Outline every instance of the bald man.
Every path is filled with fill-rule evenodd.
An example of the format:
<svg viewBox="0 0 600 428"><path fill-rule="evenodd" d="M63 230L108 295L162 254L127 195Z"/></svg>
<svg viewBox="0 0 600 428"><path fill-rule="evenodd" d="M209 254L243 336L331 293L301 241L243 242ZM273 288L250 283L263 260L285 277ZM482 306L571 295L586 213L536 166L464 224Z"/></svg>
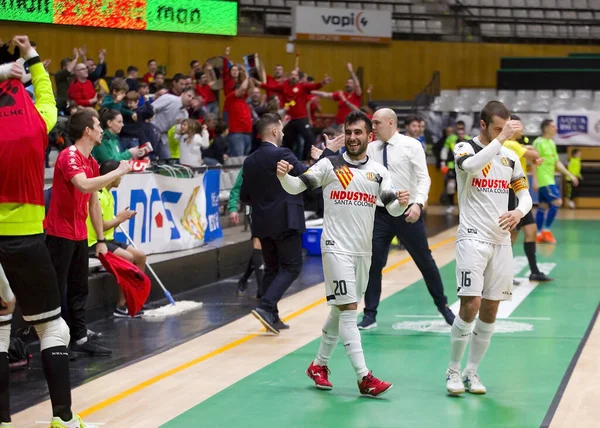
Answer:
<svg viewBox="0 0 600 428"><path fill-rule="evenodd" d="M455 317L448 305L439 271L429 248L422 214L423 208L427 200L431 182L428 172L425 154L420 142L414 138L402 135L397 132L397 115L392 109L379 109L373 116L373 130L376 141L369 144L367 151L369 158L383 165L388 169L395 188L409 190L410 198L408 207L404 215L397 217L390 216L379 200L377 205L372 242L372 261L369 274L369 280L365 298L364 317L358 325L360 329L371 329L377 327L376 316L381 294L382 270L386 264L389 250L392 239L397 236L405 247L421 272L436 306L448 324L452 325Z"/></svg>

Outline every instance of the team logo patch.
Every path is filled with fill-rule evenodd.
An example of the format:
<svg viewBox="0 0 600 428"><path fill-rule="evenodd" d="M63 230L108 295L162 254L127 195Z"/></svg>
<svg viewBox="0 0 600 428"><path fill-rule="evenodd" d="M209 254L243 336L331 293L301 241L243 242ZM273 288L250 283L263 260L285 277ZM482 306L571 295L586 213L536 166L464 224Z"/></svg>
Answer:
<svg viewBox="0 0 600 428"><path fill-rule="evenodd" d="M482 172L484 177L488 177L487 176L493 164L489 163L483 168Z"/></svg>
<svg viewBox="0 0 600 428"><path fill-rule="evenodd" d="M501 161L504 166L509 166L509 163L508 158L504 157L503 158L502 156Z"/></svg>
<svg viewBox="0 0 600 428"><path fill-rule="evenodd" d="M379 175L375 173L371 172L367 172L365 175L366 178L371 181L376 182L379 180Z"/></svg>
<svg viewBox="0 0 600 428"><path fill-rule="evenodd" d="M344 165L335 169L335 173L344 190L346 189L352 180L353 176L351 169Z"/></svg>
<svg viewBox="0 0 600 428"><path fill-rule="evenodd" d="M466 156L469 154L466 152L462 152L460 153L459 153L458 157L461 157Z"/></svg>

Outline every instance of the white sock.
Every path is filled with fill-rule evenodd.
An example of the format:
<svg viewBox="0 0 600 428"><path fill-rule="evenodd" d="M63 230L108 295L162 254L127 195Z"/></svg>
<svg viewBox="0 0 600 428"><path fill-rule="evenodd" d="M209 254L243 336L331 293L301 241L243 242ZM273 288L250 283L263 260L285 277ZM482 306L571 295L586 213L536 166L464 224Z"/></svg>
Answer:
<svg viewBox="0 0 600 428"><path fill-rule="evenodd" d="M364 376L365 376L370 372L366 366L361 340L360 332L357 325L357 310L347 310L345 311L341 311L339 319L339 335L345 348L346 352L357 375L358 382L361 382Z"/></svg>
<svg viewBox="0 0 600 428"><path fill-rule="evenodd" d="M337 345L339 338L339 328L340 310L335 306L331 306L330 312L322 330L322 337L318 352L314 362L315 365L322 366L327 366L330 359Z"/></svg>
<svg viewBox="0 0 600 428"><path fill-rule="evenodd" d="M473 323L468 323L462 320L460 316L456 316L451 329L451 347L449 368L460 371L461 367L461 362L465 351L470 339L473 328Z"/></svg>
<svg viewBox="0 0 600 428"><path fill-rule="evenodd" d="M493 334L495 323L487 323L480 320L482 319L477 319L473 332L467 364L465 371L476 373L480 362L483 358L489 346L492 334Z"/></svg>
<svg viewBox="0 0 600 428"><path fill-rule="evenodd" d="M88 341L88 337L87 336L85 337L80 339L75 342L79 345L82 345Z"/></svg>

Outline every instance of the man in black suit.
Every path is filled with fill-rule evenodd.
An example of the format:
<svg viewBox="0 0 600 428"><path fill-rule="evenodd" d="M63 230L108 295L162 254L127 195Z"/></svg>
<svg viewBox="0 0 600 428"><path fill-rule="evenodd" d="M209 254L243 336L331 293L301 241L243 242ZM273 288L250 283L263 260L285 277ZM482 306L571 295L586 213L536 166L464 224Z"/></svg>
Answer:
<svg viewBox="0 0 600 428"><path fill-rule="evenodd" d="M272 333L279 334L279 330L290 328L279 319L277 304L285 292L299 275L302 267L302 234L305 230L304 204L301 195L291 195L284 191L276 174L278 162L283 159L293 166L290 175L297 176L302 174L309 168L298 160L291 150L280 147L283 139L283 126L280 115L269 113L262 116L255 126L262 137L262 142L257 150L247 157L243 165L243 182L240 193L240 200L252 208L252 232L261 242L265 266L261 301L252 314Z"/></svg>

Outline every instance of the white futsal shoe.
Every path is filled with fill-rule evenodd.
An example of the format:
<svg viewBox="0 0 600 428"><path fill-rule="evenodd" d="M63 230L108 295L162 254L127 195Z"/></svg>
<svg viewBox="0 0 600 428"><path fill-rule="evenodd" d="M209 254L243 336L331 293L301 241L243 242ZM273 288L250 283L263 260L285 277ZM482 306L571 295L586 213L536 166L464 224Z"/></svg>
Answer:
<svg viewBox="0 0 600 428"><path fill-rule="evenodd" d="M454 369L448 368L446 375L446 387L449 394L453 395L457 395L461 394L465 392L465 386L461 378L460 372Z"/></svg>
<svg viewBox="0 0 600 428"><path fill-rule="evenodd" d="M477 373L473 372L467 372L465 371L462 378L464 385L468 392L475 394L486 394L487 390L485 386L481 382L479 377Z"/></svg>

